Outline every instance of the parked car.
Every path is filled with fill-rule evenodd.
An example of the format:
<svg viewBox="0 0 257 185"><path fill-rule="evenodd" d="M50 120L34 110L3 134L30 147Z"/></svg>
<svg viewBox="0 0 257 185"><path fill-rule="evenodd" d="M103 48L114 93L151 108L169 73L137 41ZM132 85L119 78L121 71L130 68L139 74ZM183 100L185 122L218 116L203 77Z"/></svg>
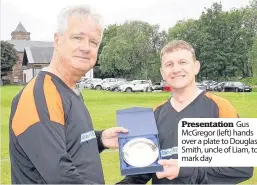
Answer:
<svg viewBox="0 0 257 185"><path fill-rule="evenodd" d="M211 80L206 80L202 81L201 85L202 84L206 86L210 86L214 84L215 83L217 83L215 81Z"/></svg>
<svg viewBox="0 0 257 185"><path fill-rule="evenodd" d="M102 79L98 78L93 78L89 79L89 80L85 82L85 88L90 88L90 90L93 86L93 84L100 83L102 82Z"/></svg>
<svg viewBox="0 0 257 185"><path fill-rule="evenodd" d="M206 91L207 90L207 86L201 83L196 82L197 87L202 90Z"/></svg>
<svg viewBox="0 0 257 185"><path fill-rule="evenodd" d="M223 91L224 84L227 82L221 82L217 84L216 85L213 89L214 91L218 91L219 92Z"/></svg>
<svg viewBox="0 0 257 185"><path fill-rule="evenodd" d="M121 82L125 82L128 80L121 78L112 78L114 79L110 79L105 81L101 84L102 89L105 90L110 90L110 87L116 85L116 84Z"/></svg>
<svg viewBox="0 0 257 185"><path fill-rule="evenodd" d="M160 90L163 91L164 86L164 82L157 82L155 83L154 83L152 87L152 91L156 90Z"/></svg>
<svg viewBox="0 0 257 185"><path fill-rule="evenodd" d="M214 87L217 83L216 81L210 80L205 80L200 83L206 87L206 91L213 91Z"/></svg>
<svg viewBox="0 0 257 185"><path fill-rule="evenodd" d="M119 87L124 84L129 83L131 82L127 81L118 81L118 82L110 86L109 90L112 91L118 92L119 91Z"/></svg>
<svg viewBox="0 0 257 185"><path fill-rule="evenodd" d="M86 82L90 80L91 79L84 77L83 77L76 83L76 87L85 88L84 85L85 87L85 83L88 83Z"/></svg>
<svg viewBox="0 0 257 185"><path fill-rule="evenodd" d="M92 89L101 90L103 89L103 85L104 83L112 81L114 78L106 78L101 81L97 81L93 83L92 84Z"/></svg>
<svg viewBox="0 0 257 185"><path fill-rule="evenodd" d="M217 82L213 82L215 83L212 83L208 85L207 86L207 90L210 91L214 91L215 87L220 83Z"/></svg>
<svg viewBox="0 0 257 185"><path fill-rule="evenodd" d="M241 82L226 82L223 87L223 91L226 92L250 92L252 91L252 87L249 86L244 84Z"/></svg>
<svg viewBox="0 0 257 185"><path fill-rule="evenodd" d="M152 86L151 81L147 80L134 80L130 82L122 85L120 87L119 85L119 90L123 92L146 92L147 90L152 88Z"/></svg>

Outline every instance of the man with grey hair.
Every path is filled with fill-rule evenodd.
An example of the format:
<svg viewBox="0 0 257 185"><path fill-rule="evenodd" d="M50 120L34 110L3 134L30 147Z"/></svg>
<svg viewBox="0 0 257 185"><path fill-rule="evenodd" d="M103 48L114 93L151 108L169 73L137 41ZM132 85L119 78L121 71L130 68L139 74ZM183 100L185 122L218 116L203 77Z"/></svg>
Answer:
<svg viewBox="0 0 257 185"><path fill-rule="evenodd" d="M88 6L77 6L69 8L63 10L59 17L58 30L54 37L54 50L52 60L48 68L43 70L25 86L19 94L13 99L10 118L10 143L11 175L13 184L43 184L47 183L52 184L104 184L104 178L99 153L106 148L118 148L117 136L119 132L126 133L126 129L120 127L110 128L103 131L94 131L90 115L84 104L83 98L80 93L76 89L76 82L90 70L94 67L97 58L97 54L102 37L103 29L100 16L92 11Z"/></svg>

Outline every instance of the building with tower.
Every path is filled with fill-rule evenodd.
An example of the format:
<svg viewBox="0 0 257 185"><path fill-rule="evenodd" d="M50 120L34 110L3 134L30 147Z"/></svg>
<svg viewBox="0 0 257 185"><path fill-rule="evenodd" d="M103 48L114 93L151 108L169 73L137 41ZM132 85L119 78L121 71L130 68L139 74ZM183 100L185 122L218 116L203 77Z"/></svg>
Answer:
<svg viewBox="0 0 257 185"><path fill-rule="evenodd" d="M30 40L30 32L27 32L21 22L20 21L16 29L11 34L12 37L11 40Z"/></svg>
<svg viewBox="0 0 257 185"><path fill-rule="evenodd" d="M31 33L27 31L20 21L15 30L11 32L11 40L7 40L8 43L13 44L18 56L18 60L11 70L13 71L9 73L7 77L10 82L13 83L25 84L29 82L35 75L45 67L49 65L51 61L53 50L53 42L41 41L32 41L30 37ZM93 78L93 69L86 74L85 73L85 77L89 78Z"/></svg>

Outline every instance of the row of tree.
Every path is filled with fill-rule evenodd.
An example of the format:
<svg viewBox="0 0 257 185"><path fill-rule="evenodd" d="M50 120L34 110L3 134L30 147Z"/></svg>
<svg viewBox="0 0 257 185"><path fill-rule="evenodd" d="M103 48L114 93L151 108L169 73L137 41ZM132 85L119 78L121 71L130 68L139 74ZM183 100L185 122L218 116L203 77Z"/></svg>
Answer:
<svg viewBox="0 0 257 185"><path fill-rule="evenodd" d="M157 81L161 80L160 71L160 52L163 46L168 42L174 39L181 39L190 43L195 49L197 59L201 62L201 70L198 76L199 80L207 79L218 80L226 80L235 77L257 77L257 0L252 0L249 6L238 9L233 9L229 11L222 11L222 3L215 3L209 8L205 9L197 20L190 19L178 21L176 25L167 31L161 31L158 25L152 25L146 22L138 21L133 21L127 22L121 25L110 25L104 31L104 37L99 49L99 53L95 70L95 77L99 77L103 78L110 77L119 77L129 79L150 79L153 81ZM1 76L6 75L5 71L10 71L17 59L13 46L1 40Z"/></svg>
<svg viewBox="0 0 257 185"><path fill-rule="evenodd" d="M246 77L257 76L257 0L250 1L250 6L238 9L233 9L229 11L222 11L222 3L214 3L210 8L206 8L202 13L199 19L195 20L191 19L178 21L176 25L167 31L160 31L159 25L150 25L149 23L140 21L133 21L127 22L121 25L110 25L104 31L103 41L99 50L99 56L95 73L99 77L121 77L129 79L151 79L156 82L161 79L159 70L160 66L160 50L166 43L174 39L182 39L192 44L196 52L196 57L201 63L201 71L198 76L199 80L205 79L222 80L229 79L233 77Z"/></svg>

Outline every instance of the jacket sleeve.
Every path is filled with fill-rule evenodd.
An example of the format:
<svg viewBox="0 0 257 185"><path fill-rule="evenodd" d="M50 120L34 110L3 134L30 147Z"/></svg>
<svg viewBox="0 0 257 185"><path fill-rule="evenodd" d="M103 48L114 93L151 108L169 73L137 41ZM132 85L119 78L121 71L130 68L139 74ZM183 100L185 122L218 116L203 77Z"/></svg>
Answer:
<svg viewBox="0 0 257 185"><path fill-rule="evenodd" d="M179 174L177 178L182 182L185 184L197 184L198 182L197 183L199 172L199 168L195 167L181 167L179 171Z"/></svg>
<svg viewBox="0 0 257 185"><path fill-rule="evenodd" d="M251 167L240 167L236 168L228 167L220 167L222 168L214 167L193 167L195 168L187 167L181 167L180 170L179 175L177 178L181 180L183 183L188 184L235 184L240 183L252 177L253 173L253 168Z"/></svg>
<svg viewBox="0 0 257 185"><path fill-rule="evenodd" d="M199 176L199 183L204 184L237 184L242 182L251 178L253 174L253 167L221 167L223 168L215 167L210 167L206 168L202 168L202 172Z"/></svg>
<svg viewBox="0 0 257 185"><path fill-rule="evenodd" d="M104 146L101 138L102 134L103 131L95 131L96 136L97 140L99 153L101 153L103 150L108 149L108 148Z"/></svg>
<svg viewBox="0 0 257 185"><path fill-rule="evenodd" d="M145 184L150 180L151 180L153 174L142 174L138 175L133 175L127 176L119 182L115 183L118 184Z"/></svg>

